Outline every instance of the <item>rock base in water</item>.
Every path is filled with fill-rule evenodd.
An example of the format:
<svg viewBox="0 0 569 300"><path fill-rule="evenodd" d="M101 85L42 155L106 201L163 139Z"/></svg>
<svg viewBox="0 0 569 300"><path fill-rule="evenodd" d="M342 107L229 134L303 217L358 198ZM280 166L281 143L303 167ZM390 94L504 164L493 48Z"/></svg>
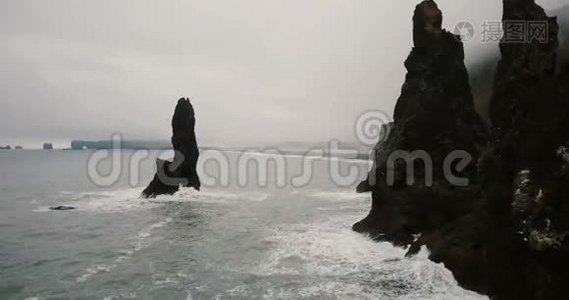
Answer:
<svg viewBox="0 0 569 300"><path fill-rule="evenodd" d="M502 57L496 75L490 113L493 125L490 132L474 111L461 43L458 39L440 28L441 15L434 1L425 1L418 5L414 17L414 49L405 63L408 73L395 109L393 126L388 138L377 146L372 173L377 182L358 186L358 191L372 190L372 207L368 216L353 226L355 231L371 234L376 239L389 241L398 246L409 247L408 255L414 255L424 244L430 251L430 259L446 264L461 286L490 296L494 299L567 299L566 285L569 281L569 152L569 69L556 70L557 24L532 0L504 0L504 20L523 20L547 24L549 31L545 41L532 41L525 43L500 43ZM440 168L444 164L444 158L454 150L464 150L472 155L473 161L453 175L469 180L467 185L452 183ZM401 150L409 152L423 150L432 160L432 171L422 163L410 162L415 172L409 175L406 161L402 160L389 169L390 154ZM387 180L390 171L394 182ZM432 181L426 180L432 172Z"/></svg>
<svg viewBox="0 0 569 300"><path fill-rule="evenodd" d="M201 185L199 177L196 170L197 163L199 156L199 151L194 131L195 127L195 115L193 107L189 100L183 98L178 101L172 121L173 136L171 140L175 153L174 160L171 162L158 159L156 163L157 168L157 172L153 179L146 189L142 192L142 197L147 198L152 198L161 195L170 195L176 193L180 186L191 187L199 191Z"/></svg>

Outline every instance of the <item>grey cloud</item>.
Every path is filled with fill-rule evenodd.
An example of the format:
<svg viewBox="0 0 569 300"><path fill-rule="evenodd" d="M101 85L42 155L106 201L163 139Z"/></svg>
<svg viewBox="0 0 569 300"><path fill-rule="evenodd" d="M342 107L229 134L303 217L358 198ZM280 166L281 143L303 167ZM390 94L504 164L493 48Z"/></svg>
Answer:
<svg viewBox="0 0 569 300"><path fill-rule="evenodd" d="M169 136L169 118L178 97L187 96L192 98L197 111L197 133L200 140L211 143L251 142L272 143L285 140L320 141L333 138L354 142L353 127L358 114L370 109L381 109L391 113L405 73L402 63L411 48L411 17L414 5L420 1L265 0L151 1L0 1L0 144L6 139L109 139L111 132L122 132L130 138L161 139ZM452 28L459 20L501 19L501 1L439 0L445 15L445 27ZM471 63L497 51L497 45L470 43L466 45L467 62ZM547 8L559 7L563 1L542 1Z"/></svg>

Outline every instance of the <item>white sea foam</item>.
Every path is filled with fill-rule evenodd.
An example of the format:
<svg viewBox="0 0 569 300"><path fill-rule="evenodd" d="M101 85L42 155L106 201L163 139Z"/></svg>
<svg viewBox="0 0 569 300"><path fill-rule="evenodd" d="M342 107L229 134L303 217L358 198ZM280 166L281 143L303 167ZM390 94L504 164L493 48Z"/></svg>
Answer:
<svg viewBox="0 0 569 300"><path fill-rule="evenodd" d="M215 191L196 191L192 189L181 189L179 192L173 195L165 195L159 196L154 199L149 199L150 202L155 203L182 202L211 203L209 204L225 204L234 203L238 201L255 201L253 202L265 201L268 197L268 193L256 192L251 192L239 193Z"/></svg>
<svg viewBox="0 0 569 300"><path fill-rule="evenodd" d="M418 255L410 259L403 257L406 251L386 243L377 243L364 236L351 231L349 227L355 216L341 216L321 222L314 223L277 226L267 240L273 247L253 272L260 276L307 276L311 278L326 278L325 282L310 285L299 289L277 288L266 290L265 298L328 297L332 298L391 299L487 299L477 294L460 288L450 272L441 264L436 264L428 260L428 253L424 250Z"/></svg>
<svg viewBox="0 0 569 300"><path fill-rule="evenodd" d="M137 294L135 293L122 293L124 294L116 295L111 295L103 298L103 300L121 299L135 299L137 298Z"/></svg>
<svg viewBox="0 0 569 300"><path fill-rule="evenodd" d="M120 254L115 260L108 264L97 264L87 268L84 273L80 276L76 278L76 283L82 283L86 281L93 276L103 272L108 273L114 270L119 264L123 263L128 260L137 252L141 251L152 244L148 240L149 237L151 237L153 230L164 227L172 221L171 217L159 222L154 223L139 231L135 238L131 243L131 247L130 248L119 251Z"/></svg>
<svg viewBox="0 0 569 300"><path fill-rule="evenodd" d="M65 200L49 206L41 206L35 209L34 212L50 212L50 207L57 206L71 206L80 211L88 211L104 213L109 213L124 212L139 209L148 209L155 208L168 203L192 202L196 203L217 204L225 204L234 203L240 201L251 201L255 202L264 201L268 198L268 194L259 192L244 193L240 193L213 191L196 191L190 188L183 188L174 195L162 195L152 199L144 199L140 197L143 189L129 189L110 191L88 192L82 192L71 194L63 194Z"/></svg>
<svg viewBox="0 0 569 300"><path fill-rule="evenodd" d="M102 272L109 272L116 267L113 265L99 264L90 267L86 269L84 274L75 279L77 283L81 283L86 281L92 276Z"/></svg>
<svg viewBox="0 0 569 300"><path fill-rule="evenodd" d="M458 286L451 273L443 265L430 262L427 257L428 253L424 250L414 258L404 258L405 250L394 247L387 243L377 243L362 235L352 232L350 228L351 224L360 217L359 212L352 212L328 217L322 215L308 223L274 225L269 234L263 239L271 246L256 268L247 272L266 278L277 276L299 276L303 278L326 278L326 280L313 282L304 286L283 287L276 285L263 291L265 298L346 298L373 299L381 298L398 299L486 299L478 294L464 290ZM236 193L212 191L199 192L189 189L183 189L173 196L160 196L152 200L139 199L140 190L131 189L119 191L72 194L73 202L78 209L98 211L122 211L162 205L173 202L192 202L216 204L238 203L240 201L264 201L269 196L265 193ZM86 269L84 273L76 278L76 282L82 283L99 274L111 272L121 264L126 262L139 251L151 245L153 232L171 222L171 217L159 222L154 223L137 232L130 248L123 249L115 259L108 263L94 265ZM333 192L317 191L293 191L292 195L341 203L341 207L335 204L331 207L326 206L321 209L335 210L355 208L367 210L370 195L341 191ZM238 285L218 295L222 297L250 296L253 291L247 285ZM183 277L152 277L153 285L166 286L179 284Z"/></svg>
<svg viewBox="0 0 569 300"><path fill-rule="evenodd" d="M291 194L296 195L300 194L304 196L318 199L323 200L327 200L337 202L348 202L361 201L365 202L370 200L371 198L370 194L364 194L366 193L359 194L352 191L295 191Z"/></svg>
<svg viewBox="0 0 569 300"><path fill-rule="evenodd" d="M62 200L58 203L47 206L42 206L33 210L36 212L44 212L51 211L49 207L58 206L70 206L76 209L68 212L72 212L76 210L83 211L112 212L130 211L134 209L149 208L155 207L158 205L140 199L140 195L143 189L122 189L124 190L87 192L66 193L61 193Z"/></svg>

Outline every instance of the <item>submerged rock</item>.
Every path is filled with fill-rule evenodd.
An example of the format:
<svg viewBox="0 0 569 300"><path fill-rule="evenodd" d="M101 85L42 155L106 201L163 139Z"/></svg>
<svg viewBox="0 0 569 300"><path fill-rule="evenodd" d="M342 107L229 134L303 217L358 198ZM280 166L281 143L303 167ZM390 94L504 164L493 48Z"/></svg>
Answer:
<svg viewBox="0 0 569 300"><path fill-rule="evenodd" d="M56 207L51 207L48 209L56 211L61 211L74 210L77 208L70 206L54 206Z"/></svg>
<svg viewBox="0 0 569 300"><path fill-rule="evenodd" d="M142 192L142 197L147 198L152 198L159 195L176 193L179 189L180 185L193 188L199 191L201 183L196 170L199 153L194 130L195 126L195 115L193 107L189 100L183 98L178 101L172 121L173 136L171 140L175 154L173 162L158 159L156 163L157 167L157 172L153 179L146 189Z"/></svg>

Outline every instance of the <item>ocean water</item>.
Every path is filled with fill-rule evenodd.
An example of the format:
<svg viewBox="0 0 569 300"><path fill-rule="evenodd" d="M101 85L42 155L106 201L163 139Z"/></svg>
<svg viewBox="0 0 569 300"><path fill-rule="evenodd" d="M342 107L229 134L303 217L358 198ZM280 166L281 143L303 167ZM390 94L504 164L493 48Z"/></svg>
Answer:
<svg viewBox="0 0 569 300"><path fill-rule="evenodd" d="M150 200L139 199L140 193L153 175L154 157L165 154L150 152L150 158L142 162L139 172L134 172L128 163L135 151L123 151L119 153L122 160L119 181L111 186L98 186L88 175L88 161L91 151L0 151L0 299L334 299L487 299L478 294L462 289L443 265L429 262L426 249L414 258L404 258L405 250L383 243L378 243L351 231L351 225L366 215L370 206L370 195L353 193L355 182L341 187L331 179L329 160L313 160L313 174L310 183L293 188L289 185L278 187L270 181L264 187L255 182L255 172L246 172L249 179L244 185L237 182L239 153L227 153L230 170L230 183L206 186L199 192L183 188L178 194ZM299 173L303 160L299 157L286 157L287 175ZM363 177L368 166L366 162L341 160L341 168L357 167ZM53 211L48 208L59 205L74 206L74 211ZM206 165L205 171L214 175L219 171L214 164ZM101 171L109 170L107 165L102 164Z"/></svg>

